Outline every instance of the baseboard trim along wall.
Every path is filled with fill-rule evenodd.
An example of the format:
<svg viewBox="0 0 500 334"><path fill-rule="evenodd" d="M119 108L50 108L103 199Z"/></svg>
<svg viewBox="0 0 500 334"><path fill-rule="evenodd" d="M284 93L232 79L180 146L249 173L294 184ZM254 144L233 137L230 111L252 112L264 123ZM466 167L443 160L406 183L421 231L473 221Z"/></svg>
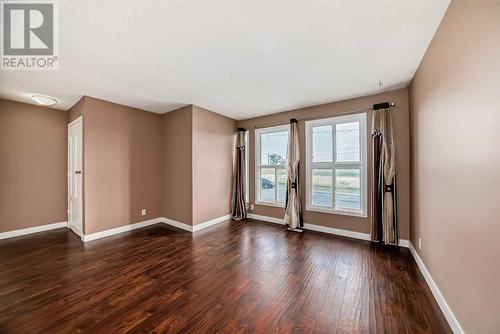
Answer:
<svg viewBox="0 0 500 334"><path fill-rule="evenodd" d="M303 229L308 230L309 230L326 233L336 235L348 237L356 239L365 240L370 241L370 235L365 233L358 232L341 229L328 227L317 225L304 223Z"/></svg>
<svg viewBox="0 0 500 334"><path fill-rule="evenodd" d="M31 234L50 230L67 227L69 223L65 222L58 222L60 223L56 223L38 226L22 229L9 231L0 233L0 240L15 237Z"/></svg>
<svg viewBox="0 0 500 334"><path fill-rule="evenodd" d="M284 221L285 220L281 218L277 218L249 213L247 214L247 218L269 222L282 225L285 225Z"/></svg>
<svg viewBox="0 0 500 334"><path fill-rule="evenodd" d="M192 233L209 227L229 220L232 216L229 214L224 216L216 218L206 222L199 224L193 226L170 219L169 218L161 217L141 222L118 227L113 229L106 230L83 236L82 239L85 243L86 242L122 233L130 231L152 225L162 223L187 231Z"/></svg>
<svg viewBox="0 0 500 334"><path fill-rule="evenodd" d="M314 231L335 235L343 236L361 240L365 240L367 241L371 240L370 234L341 229L334 228L317 225L304 223L304 229ZM283 218L277 218L248 213L247 216L249 218L278 224L285 225ZM409 240L401 239L398 244L401 247L409 248Z"/></svg>
<svg viewBox="0 0 500 334"><path fill-rule="evenodd" d="M118 234L130 231L163 222L162 218L154 218L154 219L122 226L115 228L102 231L82 236L82 241L86 242Z"/></svg>
<svg viewBox="0 0 500 334"><path fill-rule="evenodd" d="M162 217L161 218L163 223L167 224L172 226L189 232L193 232L192 225L190 225L173 220L168 218Z"/></svg>
<svg viewBox="0 0 500 334"><path fill-rule="evenodd" d="M220 223L225 222L231 219L231 214L227 214L227 215L216 218L199 224L194 225L190 225L179 222L168 218L162 217L165 223L174 227L182 229L188 231L192 233L209 227Z"/></svg>
<svg viewBox="0 0 500 334"><path fill-rule="evenodd" d="M425 280L438 304L446 319L452 330L456 334L466 334L452 311L438 287L434 281L428 270L422 260L419 256L414 247L410 241L409 246L410 251L416 262Z"/></svg>
<svg viewBox="0 0 500 334"><path fill-rule="evenodd" d="M144 227L160 223L164 223L183 230L193 233L217 224L227 221L231 219L231 214L228 214L193 226L186 224L164 217L160 217L145 221L122 226L115 228L81 236L82 241L86 242L130 231ZM304 229L363 240L370 240L369 234L340 229L311 224L304 224ZM0 240L29 234L41 232L69 226L67 222L62 222L58 223L50 224L23 229L4 232L0 233ZM248 218L284 225L283 219L253 214L248 214ZM399 240L399 246L404 247L409 247L409 240Z"/></svg>
<svg viewBox="0 0 500 334"><path fill-rule="evenodd" d="M210 220L203 223L197 224L193 226L192 225L193 232L195 232L206 228L223 222L230 220L232 216L231 214L227 214L227 215Z"/></svg>

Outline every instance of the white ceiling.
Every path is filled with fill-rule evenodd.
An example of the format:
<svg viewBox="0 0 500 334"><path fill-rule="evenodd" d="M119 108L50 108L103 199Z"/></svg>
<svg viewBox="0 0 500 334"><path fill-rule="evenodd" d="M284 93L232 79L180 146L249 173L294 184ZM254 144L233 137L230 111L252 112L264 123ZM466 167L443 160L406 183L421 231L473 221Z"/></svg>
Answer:
<svg viewBox="0 0 500 334"><path fill-rule="evenodd" d="M187 104L195 104L235 119L241 119L405 87L412 78L448 6L450 0L436 0L293 2L282 1L264 2L225 2L117 1L59 1L60 65L59 71L0 71L0 97L31 103L30 94L39 93L57 97L61 102L55 107L68 110L83 94L159 113L170 111ZM384 86L377 85L381 78Z"/></svg>

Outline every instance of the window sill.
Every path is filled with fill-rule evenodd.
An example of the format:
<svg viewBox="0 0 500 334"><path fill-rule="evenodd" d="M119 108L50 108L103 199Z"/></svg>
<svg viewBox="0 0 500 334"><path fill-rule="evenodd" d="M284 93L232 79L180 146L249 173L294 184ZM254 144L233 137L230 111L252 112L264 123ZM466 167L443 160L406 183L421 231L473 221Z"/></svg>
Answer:
<svg viewBox="0 0 500 334"><path fill-rule="evenodd" d="M365 213L353 211L343 210L334 210L326 208L314 207L308 206L307 208L306 206L306 211L318 212L322 213L338 215L350 216L354 217L363 218L368 218L367 214Z"/></svg>
<svg viewBox="0 0 500 334"><path fill-rule="evenodd" d="M285 209L285 205L283 204L268 202L256 201L255 204L256 205L269 206L281 208Z"/></svg>

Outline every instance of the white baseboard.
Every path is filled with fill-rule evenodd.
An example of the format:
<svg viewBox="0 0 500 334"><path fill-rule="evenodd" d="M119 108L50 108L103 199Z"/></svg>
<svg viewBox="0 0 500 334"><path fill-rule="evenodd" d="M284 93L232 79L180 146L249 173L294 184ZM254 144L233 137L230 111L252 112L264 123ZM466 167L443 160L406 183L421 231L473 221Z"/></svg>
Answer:
<svg viewBox="0 0 500 334"><path fill-rule="evenodd" d="M410 241L409 246L410 251L414 258L422 274L439 306L452 330L456 334L465 334L465 333L458 320L455 316L433 279L425 265L421 259L413 246Z"/></svg>
<svg viewBox="0 0 500 334"><path fill-rule="evenodd" d="M159 223L165 223L172 226L192 233L209 227L229 220L231 219L231 213L194 226L183 223L164 217L155 218L147 221L131 224L87 235L80 236L84 242L90 241L114 235ZM330 234L344 236L362 240L370 240L370 235L363 233L340 229L311 224L304 224L304 229L309 230L317 231ZM61 222L24 229L11 231L0 233L0 240L3 239L55 229L69 226L67 222ZM283 219L253 214L249 213L248 218L284 225L285 224ZM406 240L399 240L399 246L404 247L408 247L410 241Z"/></svg>
<svg viewBox="0 0 500 334"><path fill-rule="evenodd" d="M192 227L194 232L201 230L214 225L227 221L231 219L231 214L227 214L227 215L213 219L203 223L197 224L193 226Z"/></svg>
<svg viewBox="0 0 500 334"><path fill-rule="evenodd" d="M72 232L76 234L83 240L83 238L84 234L79 230L76 228L71 226L69 222L68 225L68 227Z"/></svg>
<svg viewBox="0 0 500 334"><path fill-rule="evenodd" d="M56 223L38 226L22 229L4 232L0 233L0 240L15 237L21 236L29 234L41 232L60 228L67 227L69 223L65 222L58 222L60 223Z"/></svg>
<svg viewBox="0 0 500 334"><path fill-rule="evenodd" d="M410 241L405 239L399 239L398 245L401 247L408 248L409 248Z"/></svg>
<svg viewBox="0 0 500 334"><path fill-rule="evenodd" d="M94 233L93 234L83 235L82 240L86 242L114 235L121 233L130 231L163 222L162 218L155 218L150 220L122 226L115 228Z"/></svg>
<svg viewBox="0 0 500 334"><path fill-rule="evenodd" d="M152 225L160 223L164 223L172 226L192 233L216 224L226 221L230 219L231 215L227 215L193 226L167 218L163 217L156 218L142 222L127 225L107 230L102 231L87 235L82 235L82 240L86 242L114 235L121 233L130 231Z"/></svg>
<svg viewBox="0 0 500 334"><path fill-rule="evenodd" d="M341 229L322 226L320 225L310 224L304 223L304 230L309 230L316 231L336 235L348 237L361 240L371 240L370 234ZM248 213L247 216L249 218L279 224L285 226L284 219ZM404 247L408 248L409 240L400 239L398 244L400 247Z"/></svg>
<svg viewBox="0 0 500 334"><path fill-rule="evenodd" d="M190 225L173 220L168 218L162 217L161 218L162 222L164 223L172 226L189 232L193 232L192 225Z"/></svg>
<svg viewBox="0 0 500 334"><path fill-rule="evenodd" d="M365 240L370 241L371 239L370 234L358 232L347 230L316 225L312 224L304 224L304 229L309 230L326 233L336 235L348 237L361 240Z"/></svg>
<svg viewBox="0 0 500 334"><path fill-rule="evenodd" d="M192 233L209 227L229 220L231 219L231 215L229 214L224 216L223 216L198 224L194 225L190 225L173 220L168 218L162 217L164 223L165 223L174 227L182 229L188 231Z"/></svg>
<svg viewBox="0 0 500 334"><path fill-rule="evenodd" d="M259 220L273 223L283 225L285 225L284 220L283 218L277 218L266 216L249 213L247 214L247 218Z"/></svg>

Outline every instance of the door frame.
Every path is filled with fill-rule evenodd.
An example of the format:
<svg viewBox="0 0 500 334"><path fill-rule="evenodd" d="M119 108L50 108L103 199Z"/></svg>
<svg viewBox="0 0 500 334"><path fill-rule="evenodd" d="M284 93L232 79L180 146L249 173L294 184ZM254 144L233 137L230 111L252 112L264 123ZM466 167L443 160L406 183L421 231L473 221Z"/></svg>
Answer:
<svg viewBox="0 0 500 334"><path fill-rule="evenodd" d="M69 228L83 240L85 226L83 218L83 155L83 116L79 116L79 117L72 121L68 125L68 141L67 145L68 149L67 170L67 179L68 183L67 188L68 193L67 198L68 225L68 229ZM82 168L81 181L79 203L80 208L79 217L81 224L81 231L78 231L72 228L72 213L70 210L71 183L72 171L70 171L71 163L70 165L71 153L71 147L69 137L70 128L74 125L80 123L82 127L81 136L81 149L80 151Z"/></svg>

